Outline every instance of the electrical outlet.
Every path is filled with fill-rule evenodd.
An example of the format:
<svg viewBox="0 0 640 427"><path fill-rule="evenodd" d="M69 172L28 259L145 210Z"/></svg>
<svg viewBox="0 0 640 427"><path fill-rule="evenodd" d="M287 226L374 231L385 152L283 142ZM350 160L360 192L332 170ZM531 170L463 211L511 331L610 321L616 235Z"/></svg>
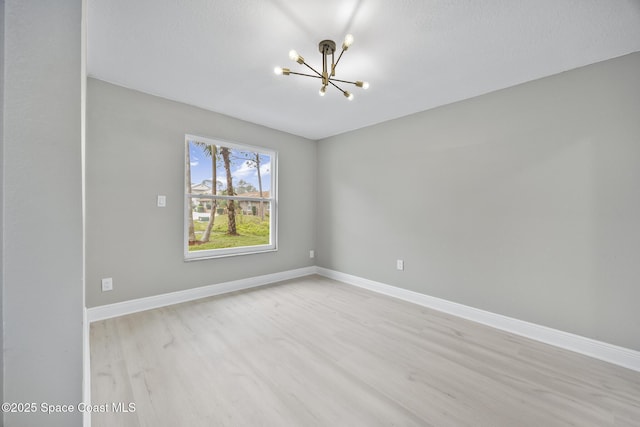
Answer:
<svg viewBox="0 0 640 427"><path fill-rule="evenodd" d="M315 252L314 250L310 250L309 253L309 258L314 258L315 256Z"/></svg>
<svg viewBox="0 0 640 427"><path fill-rule="evenodd" d="M111 278L104 278L101 280L102 292L114 290L113 289L113 279Z"/></svg>
<svg viewBox="0 0 640 427"><path fill-rule="evenodd" d="M396 263L396 268L401 271L404 270L404 261L400 259L398 259Z"/></svg>

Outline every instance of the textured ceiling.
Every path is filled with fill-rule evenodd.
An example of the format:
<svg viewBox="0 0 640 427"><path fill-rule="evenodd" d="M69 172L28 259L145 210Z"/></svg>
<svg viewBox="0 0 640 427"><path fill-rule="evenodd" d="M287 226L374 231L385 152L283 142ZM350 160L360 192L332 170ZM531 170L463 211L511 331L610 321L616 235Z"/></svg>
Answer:
<svg viewBox="0 0 640 427"><path fill-rule="evenodd" d="M640 0L241 0L88 0L88 73L92 77L200 107L315 140L453 102L640 50ZM354 100L349 101L331 87L323 98L318 95L319 80L296 76L278 76L273 73L274 66L288 67L293 71L308 72L288 58L289 49L295 49L314 67L321 68L318 41L333 38L339 45L347 33L353 33L355 42L339 63L336 78L370 81L370 90L353 88Z"/></svg>

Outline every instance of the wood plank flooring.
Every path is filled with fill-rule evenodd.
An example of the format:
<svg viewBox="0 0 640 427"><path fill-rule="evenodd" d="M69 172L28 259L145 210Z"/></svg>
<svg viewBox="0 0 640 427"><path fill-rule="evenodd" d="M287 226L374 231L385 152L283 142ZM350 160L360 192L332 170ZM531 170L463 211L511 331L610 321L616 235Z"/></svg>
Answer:
<svg viewBox="0 0 640 427"><path fill-rule="evenodd" d="M92 414L93 426L531 426L640 426L640 373L421 307L317 276L310 276L266 287L219 296L93 323L91 329L92 404L96 405L114 402L135 403L135 412L124 413L110 412Z"/></svg>

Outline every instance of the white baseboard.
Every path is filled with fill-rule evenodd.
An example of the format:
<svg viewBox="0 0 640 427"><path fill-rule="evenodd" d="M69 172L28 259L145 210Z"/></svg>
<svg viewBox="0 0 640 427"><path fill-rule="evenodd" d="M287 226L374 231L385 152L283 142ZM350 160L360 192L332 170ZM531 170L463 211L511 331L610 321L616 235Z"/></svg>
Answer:
<svg viewBox="0 0 640 427"><path fill-rule="evenodd" d="M378 282L320 267L316 267L316 273L326 277L430 308L473 321L528 338L582 354L640 372L640 352L573 334L482 310L419 293L392 286Z"/></svg>
<svg viewBox="0 0 640 427"><path fill-rule="evenodd" d="M316 266L303 268L221 283L180 291L148 297L95 307L86 309L89 322L93 322L147 310L222 294L256 287L316 273Z"/></svg>
<svg viewBox="0 0 640 427"><path fill-rule="evenodd" d="M192 289L89 308L86 314L88 322L92 322L184 302L265 285L281 281L313 274L317 274L352 285L423 306L483 324L505 331L582 354L640 372L640 352L551 328L493 313L468 306L348 274L320 267L313 266L293 270L205 286Z"/></svg>

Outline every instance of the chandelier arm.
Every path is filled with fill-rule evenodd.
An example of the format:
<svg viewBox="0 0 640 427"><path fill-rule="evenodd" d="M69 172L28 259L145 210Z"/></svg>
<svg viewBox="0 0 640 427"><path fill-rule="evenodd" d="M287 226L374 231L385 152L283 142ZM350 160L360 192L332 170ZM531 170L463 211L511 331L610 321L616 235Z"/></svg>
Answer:
<svg viewBox="0 0 640 427"><path fill-rule="evenodd" d="M329 83L344 94L345 94L346 91L341 88L334 83L332 82L334 81L330 80L327 82Z"/></svg>
<svg viewBox="0 0 640 427"><path fill-rule="evenodd" d="M357 85L356 82L343 80L339 79L332 78L331 81L334 81L344 83L350 84Z"/></svg>
<svg viewBox="0 0 640 427"><path fill-rule="evenodd" d="M322 77L322 74L317 71L312 67L305 62L303 62L303 65L307 66L310 69L320 77Z"/></svg>
<svg viewBox="0 0 640 427"><path fill-rule="evenodd" d="M335 65L336 67L335 60L335 51L332 51L331 56L331 71L330 75L333 76L335 75Z"/></svg>
<svg viewBox="0 0 640 427"><path fill-rule="evenodd" d="M343 50L341 51L339 56L334 65L333 67L334 71L337 66L342 56L345 51L345 49L341 49Z"/></svg>
<svg viewBox="0 0 640 427"><path fill-rule="evenodd" d="M301 73L290 71L290 74L294 75L305 76L313 78L321 78L321 76L313 75L311 74Z"/></svg>

